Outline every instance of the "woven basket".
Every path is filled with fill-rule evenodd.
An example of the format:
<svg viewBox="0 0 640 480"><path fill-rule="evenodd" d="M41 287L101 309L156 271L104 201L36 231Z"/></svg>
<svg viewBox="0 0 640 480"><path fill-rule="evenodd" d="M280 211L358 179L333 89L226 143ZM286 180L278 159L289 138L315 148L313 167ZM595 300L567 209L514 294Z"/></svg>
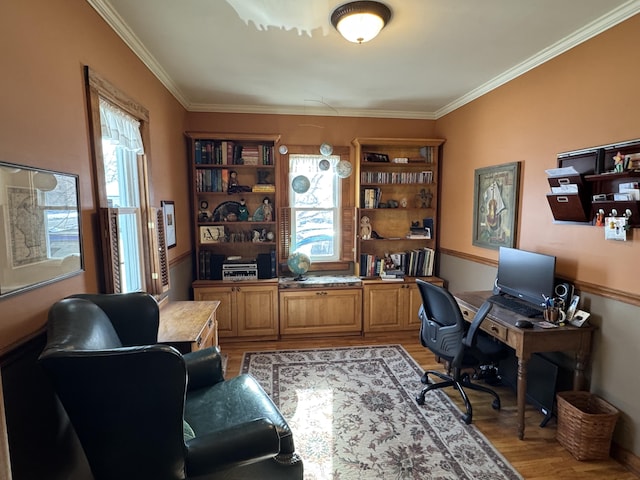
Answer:
<svg viewBox="0 0 640 480"><path fill-rule="evenodd" d="M619 411L596 395L583 391L558 392L557 399L558 420L557 425L557 440L564 447L578 460L601 460L609 457L612 434L619 415Z"/></svg>

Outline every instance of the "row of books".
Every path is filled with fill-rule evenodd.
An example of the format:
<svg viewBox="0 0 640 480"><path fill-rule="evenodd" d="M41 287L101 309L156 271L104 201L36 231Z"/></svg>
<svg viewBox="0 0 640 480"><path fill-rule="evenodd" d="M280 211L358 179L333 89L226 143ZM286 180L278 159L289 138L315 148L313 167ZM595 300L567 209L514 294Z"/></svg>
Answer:
<svg viewBox="0 0 640 480"><path fill-rule="evenodd" d="M202 139L194 141L195 164L228 165L273 165L273 147L269 145L255 144L257 145L246 145L238 144L232 141L226 141L206 140Z"/></svg>
<svg viewBox="0 0 640 480"><path fill-rule="evenodd" d="M200 169L195 171L195 176L196 192L226 192L228 188L229 170L222 169L218 170L204 169Z"/></svg>
<svg viewBox="0 0 640 480"><path fill-rule="evenodd" d="M420 249L416 249L390 254L397 270L402 272L408 276L432 276L434 267L435 255L435 250L425 247ZM384 264L384 258L370 254L360 254L360 275L364 277L375 277L383 274L390 275L385 271Z"/></svg>
<svg viewBox="0 0 640 480"><path fill-rule="evenodd" d="M407 172L392 172L370 171L361 172L361 183L400 184L410 184L433 183L433 171Z"/></svg>
<svg viewBox="0 0 640 480"><path fill-rule="evenodd" d="M372 209L378 208L380 202L381 194L381 188L363 188L361 194L361 208L365 208Z"/></svg>

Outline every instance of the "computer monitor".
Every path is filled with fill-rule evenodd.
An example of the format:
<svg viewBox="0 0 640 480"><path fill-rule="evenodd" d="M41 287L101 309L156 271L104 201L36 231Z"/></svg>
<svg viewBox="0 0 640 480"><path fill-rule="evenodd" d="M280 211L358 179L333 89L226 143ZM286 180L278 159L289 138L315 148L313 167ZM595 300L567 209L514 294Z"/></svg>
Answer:
<svg viewBox="0 0 640 480"><path fill-rule="evenodd" d="M507 294L538 306L544 302L544 297L554 297L554 290L556 257L548 255L507 247L500 247L498 269L496 281L496 285L501 294Z"/></svg>

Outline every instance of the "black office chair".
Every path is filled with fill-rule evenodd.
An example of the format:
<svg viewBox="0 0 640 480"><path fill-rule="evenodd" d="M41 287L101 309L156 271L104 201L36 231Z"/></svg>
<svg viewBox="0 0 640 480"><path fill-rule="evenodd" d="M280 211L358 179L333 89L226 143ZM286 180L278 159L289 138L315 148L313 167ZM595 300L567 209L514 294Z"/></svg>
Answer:
<svg viewBox="0 0 640 480"><path fill-rule="evenodd" d="M462 370L481 365L487 365L495 363L507 353L505 346L479 330L480 325L493 306L490 302L485 302L477 312L471 325L465 320L453 295L446 289L416 278L423 302L418 314L421 321L421 329L420 336L422 345L429 349L438 357L446 361L447 373L430 370L425 372L421 380L428 385L417 395L416 400L419 405L424 405L426 393L432 390L452 386L458 390L465 404L466 412L461 418L467 424L472 423L472 407L464 388L490 393L494 398L492 406L495 410L500 409L500 399L497 393L490 388L471 382L470 374ZM431 383L429 375L438 377L444 381L437 383Z"/></svg>

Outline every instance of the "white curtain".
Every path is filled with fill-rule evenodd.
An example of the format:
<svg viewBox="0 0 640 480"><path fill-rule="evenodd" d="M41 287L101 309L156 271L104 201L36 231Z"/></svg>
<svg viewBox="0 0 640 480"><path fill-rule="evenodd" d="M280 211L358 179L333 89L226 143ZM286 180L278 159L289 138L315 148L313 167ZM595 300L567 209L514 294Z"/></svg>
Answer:
<svg viewBox="0 0 640 480"><path fill-rule="evenodd" d="M118 145L130 151L140 154L144 153L142 140L140 132L140 123L138 120L112 105L100 97L100 105L101 131L103 140L108 139L114 144Z"/></svg>

